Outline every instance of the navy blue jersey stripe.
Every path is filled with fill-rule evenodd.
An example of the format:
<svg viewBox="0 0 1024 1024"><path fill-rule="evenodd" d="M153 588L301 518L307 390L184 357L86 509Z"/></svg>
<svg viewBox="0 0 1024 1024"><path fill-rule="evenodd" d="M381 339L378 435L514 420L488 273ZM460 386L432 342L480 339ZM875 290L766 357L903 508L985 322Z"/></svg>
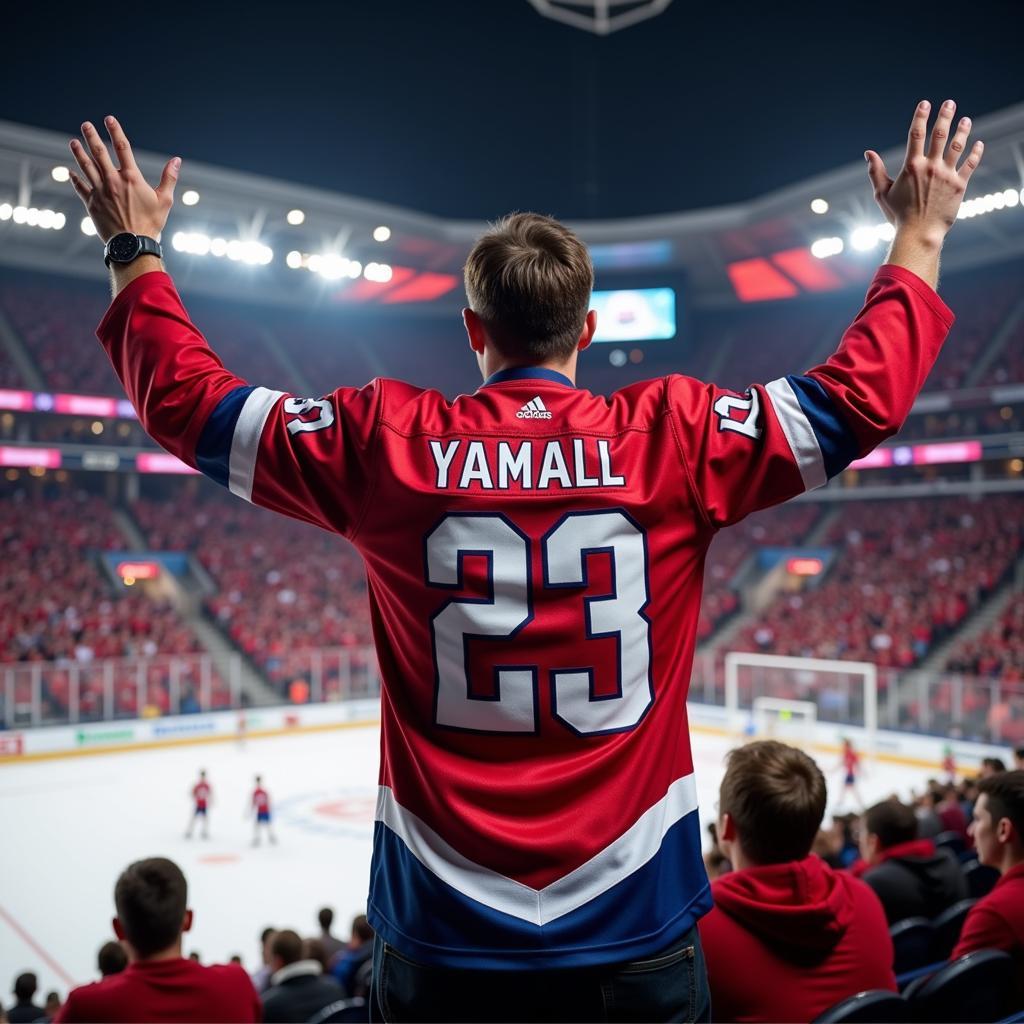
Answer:
<svg viewBox="0 0 1024 1024"><path fill-rule="evenodd" d="M200 471L224 487L229 485L229 460L236 424L243 406L251 393L255 390L255 386L248 385L238 387L227 394L214 409L205 425L196 448L196 465Z"/></svg>
<svg viewBox="0 0 1024 1024"><path fill-rule="evenodd" d="M852 432L840 415L834 402L819 382L811 377L790 375L786 378L790 384L804 413L812 428L819 444L827 476L831 478L841 472L858 456L859 446Z"/></svg>

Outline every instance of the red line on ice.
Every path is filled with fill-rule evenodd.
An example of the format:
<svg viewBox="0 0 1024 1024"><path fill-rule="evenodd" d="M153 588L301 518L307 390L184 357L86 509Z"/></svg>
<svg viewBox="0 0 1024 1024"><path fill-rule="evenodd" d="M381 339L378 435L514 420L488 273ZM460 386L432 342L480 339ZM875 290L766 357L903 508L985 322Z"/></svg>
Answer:
<svg viewBox="0 0 1024 1024"><path fill-rule="evenodd" d="M64 983L70 987L75 987L76 982L63 968L25 929L4 907L0 904L0 918L3 918L12 929L54 973L58 975Z"/></svg>

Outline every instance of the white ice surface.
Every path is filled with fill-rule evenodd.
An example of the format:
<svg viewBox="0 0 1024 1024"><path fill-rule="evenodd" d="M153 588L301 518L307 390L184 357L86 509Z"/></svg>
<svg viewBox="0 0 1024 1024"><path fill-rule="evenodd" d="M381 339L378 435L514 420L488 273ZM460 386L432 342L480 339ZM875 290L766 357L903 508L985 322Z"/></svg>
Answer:
<svg viewBox="0 0 1024 1024"><path fill-rule="evenodd" d="M0 766L0 991L6 1003L15 974L28 969L38 972L41 991L96 979L95 956L100 944L112 937L113 885L121 869L135 859L159 854L176 860L187 874L195 920L184 949L199 951L204 962L223 962L237 952L249 971L258 967L258 934L267 924L315 934L317 909L330 904L336 913L336 933L345 938L352 917L365 909L379 751L377 727L362 728L212 744ZM702 822L713 820L725 753L732 744L725 738L694 731L693 744ZM872 766L859 787L866 802L923 785L924 770L880 764ZM247 806L256 773L261 774L274 804L278 845L253 848ZM206 768L213 791L209 840L183 838L190 814L189 791L200 768ZM821 758L834 802L842 781L837 757Z"/></svg>

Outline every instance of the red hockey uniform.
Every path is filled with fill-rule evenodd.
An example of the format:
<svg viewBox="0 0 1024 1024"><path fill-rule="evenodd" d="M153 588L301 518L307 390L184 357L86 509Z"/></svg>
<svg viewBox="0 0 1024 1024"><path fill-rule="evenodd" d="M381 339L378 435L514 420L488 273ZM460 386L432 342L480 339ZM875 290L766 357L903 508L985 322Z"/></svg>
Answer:
<svg viewBox="0 0 1024 1024"><path fill-rule="evenodd" d="M686 709L706 550L718 529L819 485L900 428L953 322L949 309L921 279L899 267L883 266L837 352L821 366L737 394L678 374L629 386L606 399L547 369L523 368L496 373L476 392L450 401L438 393L386 378L312 399L249 385L223 367L185 311L168 275L141 275L117 297L97 332L144 426L165 448L246 500L336 532L354 543L366 563L372 620L382 679L382 756L368 915L381 938L418 962L470 968L533 969L582 966L644 957L681 937L711 905L703 864Z"/></svg>
<svg viewBox="0 0 1024 1024"><path fill-rule="evenodd" d="M208 802L212 791L209 784L201 781L194 786L192 792L196 811L200 811L205 812L208 807Z"/></svg>
<svg viewBox="0 0 1024 1024"><path fill-rule="evenodd" d="M269 820L270 812L270 800L268 792L263 787L257 787L254 791L252 799L252 805L257 814L259 820Z"/></svg>

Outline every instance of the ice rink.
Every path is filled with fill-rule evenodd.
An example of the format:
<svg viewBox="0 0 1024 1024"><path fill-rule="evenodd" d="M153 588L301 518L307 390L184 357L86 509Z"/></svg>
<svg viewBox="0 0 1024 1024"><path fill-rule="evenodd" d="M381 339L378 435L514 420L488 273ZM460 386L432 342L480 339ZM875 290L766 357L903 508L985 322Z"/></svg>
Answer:
<svg viewBox="0 0 1024 1024"><path fill-rule="evenodd" d="M346 936L351 917L365 909L379 751L376 725L329 731L120 753L0 766L0 801L3 839L0 845L0 983L7 992L15 974L30 969L39 973L41 989L60 989L97 978L94 956L102 943L112 937L113 885L123 866L140 857L164 854L178 862L187 874L195 923L184 947L212 963L240 953L247 970L258 967L258 935L265 926L291 927L303 934L315 934L317 908L327 904L335 908L338 935ZM724 755L734 741L695 729L693 743L702 819L713 820ZM860 785L865 801L922 788L927 772L878 762ZM277 845L254 848L248 806L255 774L261 774L274 803ZM206 768L213 792L209 840L183 838L191 811L189 793L200 768ZM819 754L835 801L841 781L837 754Z"/></svg>

